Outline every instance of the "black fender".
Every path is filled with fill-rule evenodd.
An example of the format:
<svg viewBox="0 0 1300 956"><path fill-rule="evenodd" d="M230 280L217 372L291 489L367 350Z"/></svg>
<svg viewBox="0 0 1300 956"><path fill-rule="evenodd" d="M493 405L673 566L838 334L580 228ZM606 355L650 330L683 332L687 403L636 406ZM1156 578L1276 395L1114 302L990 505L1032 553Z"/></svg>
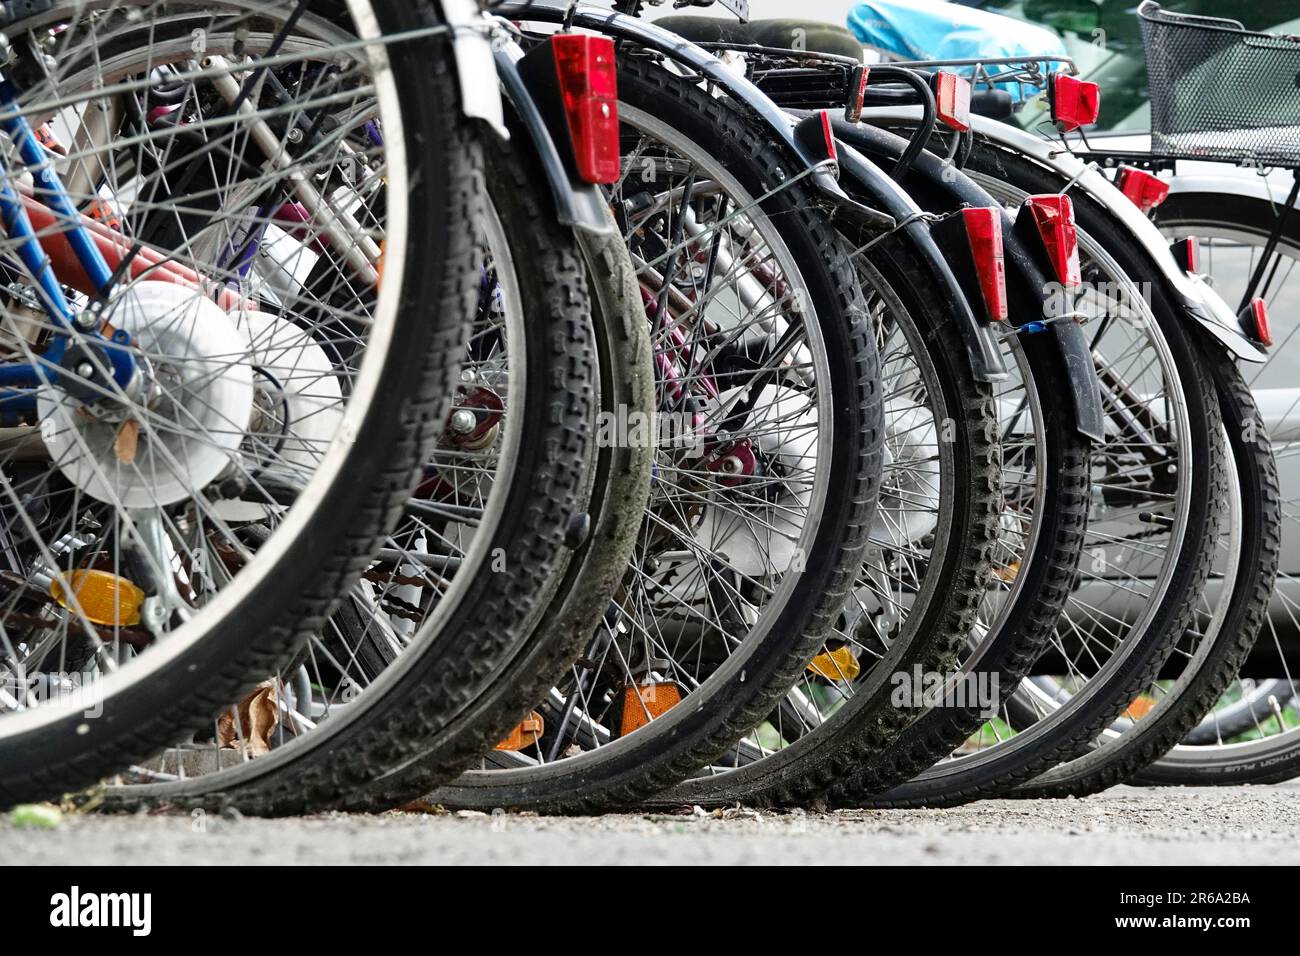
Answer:
<svg viewBox="0 0 1300 956"><path fill-rule="evenodd" d="M530 143L548 182L559 222L568 227L592 233L605 233L614 228L608 215L606 202L599 187L582 182L571 175L558 145L568 134L567 130L552 130L517 66L519 47L512 43L498 44L494 56L498 76L507 104L506 125L514 139L524 138Z"/></svg>
<svg viewBox="0 0 1300 956"><path fill-rule="evenodd" d="M938 299L944 309L954 315L975 376L980 381L993 382L1007 379L1008 373L992 331L973 312L970 298L955 275L950 263L933 236L929 221L917 217L917 209L883 170L847 144L842 144L840 152L841 172L851 187L894 217L915 252L925 261L931 272L938 280L928 294Z"/></svg>
<svg viewBox="0 0 1300 956"><path fill-rule="evenodd" d="M830 204L852 205L852 201L838 184L832 163L810 152L795 135L790 117L746 78L724 64L711 53L675 34L633 17L602 9L571 5L569 0L505 0L492 7L492 13L505 18L559 24L589 30L657 53L702 77L743 105L751 117L764 125L774 140L784 146L792 158L802 169L792 169L792 176L805 176Z"/></svg>
<svg viewBox="0 0 1300 956"><path fill-rule="evenodd" d="M1052 316L1057 309L1049 299L1052 286L1038 260L1040 255L1021 240L1014 227L1014 219L998 202L971 179L946 160L925 149L915 158L906 180L910 194L930 212L946 212L965 206L999 209L1002 215L1004 249L1011 324L1017 327ZM1048 324L1062 355L1069 380L1077 432L1096 441L1104 441L1104 413L1099 382L1084 329L1073 321L1055 321ZM889 165L901 157L910 140L870 126L837 120L834 125L836 136L847 145ZM971 301L982 301L980 290L967 277L965 295ZM965 248L948 250L954 256L968 256ZM846 176L850 172L842 158L841 165Z"/></svg>
<svg viewBox="0 0 1300 956"><path fill-rule="evenodd" d="M1268 360L1268 349L1252 340L1243 330L1231 306L1201 280L1184 273L1168 250L1168 241L1151 221L1098 171L1085 169L1079 160L1067 154L1041 154L1032 142L1019 138L1020 131L999 125L1000 130L1011 130L1005 140L988 135L990 127L977 127L983 145L1030 160L1046 172L1059 178L1063 186L1074 180L1069 192L1075 204L1088 202L1095 211L1109 219L1117 230L1129 233L1141 248L1153 275L1173 305L1202 344L1236 359L1253 363L1262 363Z"/></svg>

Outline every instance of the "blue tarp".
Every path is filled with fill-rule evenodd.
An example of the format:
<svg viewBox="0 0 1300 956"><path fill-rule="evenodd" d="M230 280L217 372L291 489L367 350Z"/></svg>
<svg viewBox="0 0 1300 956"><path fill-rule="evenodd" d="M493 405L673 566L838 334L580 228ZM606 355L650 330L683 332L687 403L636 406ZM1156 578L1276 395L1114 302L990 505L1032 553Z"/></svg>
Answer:
<svg viewBox="0 0 1300 956"><path fill-rule="evenodd" d="M1009 17L939 0L869 0L853 7L848 13L847 26L862 43L905 59L938 60L1032 56L1064 56L1066 52L1061 39L1052 31ZM1019 90L1008 84L1007 89L1019 99Z"/></svg>

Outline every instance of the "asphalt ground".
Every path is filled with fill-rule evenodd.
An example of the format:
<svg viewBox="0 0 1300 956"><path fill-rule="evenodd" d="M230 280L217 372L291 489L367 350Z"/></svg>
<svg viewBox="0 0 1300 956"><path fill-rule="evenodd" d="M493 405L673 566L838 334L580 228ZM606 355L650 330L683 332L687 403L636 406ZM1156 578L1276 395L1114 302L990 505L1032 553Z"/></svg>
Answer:
<svg viewBox="0 0 1300 956"><path fill-rule="evenodd" d="M1140 789L1120 787L1094 797L1062 800L990 800L955 809L768 813L739 808L708 812L692 807L673 813L626 813L592 817L552 818L501 812L396 812L374 815L337 814L269 820L207 814L66 815L49 828L22 826L0 817L0 859L9 864L238 864L594 864L657 865L866 863L870 864L1296 864L1300 859L1300 785L1262 787Z"/></svg>

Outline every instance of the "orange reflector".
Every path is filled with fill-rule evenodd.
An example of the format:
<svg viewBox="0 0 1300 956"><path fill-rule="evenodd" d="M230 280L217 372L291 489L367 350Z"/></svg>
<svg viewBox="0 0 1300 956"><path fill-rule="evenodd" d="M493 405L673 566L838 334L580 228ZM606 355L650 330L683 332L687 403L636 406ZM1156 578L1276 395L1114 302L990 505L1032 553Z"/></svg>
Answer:
<svg viewBox="0 0 1300 956"><path fill-rule="evenodd" d="M95 624L110 626L132 626L140 623L140 609L146 596L142 590L128 580L106 571L92 569L75 571L55 579L51 586L51 594L61 606L79 613L87 620Z"/></svg>
<svg viewBox="0 0 1300 956"><path fill-rule="evenodd" d="M848 646L844 645L834 650L824 651L813 658L807 669L829 681L850 681L856 679L861 670L859 661Z"/></svg>
<svg viewBox="0 0 1300 956"><path fill-rule="evenodd" d="M35 138L41 146L50 151L63 156L67 156L67 150L52 129L48 124L43 124L34 130Z"/></svg>
<svg viewBox="0 0 1300 956"><path fill-rule="evenodd" d="M536 744L544 733L545 727L544 721L541 715L534 711L529 713L494 749L500 751L520 751Z"/></svg>
<svg viewBox="0 0 1300 956"><path fill-rule="evenodd" d="M1152 711L1156 705L1156 699L1147 695L1142 695L1131 702L1125 712L1126 716L1133 720L1137 720L1143 717Z"/></svg>
<svg viewBox="0 0 1300 956"><path fill-rule="evenodd" d="M996 577L1005 583L1009 583L1014 582L1018 575L1021 565L1020 560L1015 560L1008 564L994 567L994 573Z"/></svg>
<svg viewBox="0 0 1300 956"><path fill-rule="evenodd" d="M636 686L626 687L623 692L623 701L619 736L625 736L662 715L672 708L681 703L682 697L680 690L674 682L655 682Z"/></svg>
<svg viewBox="0 0 1300 956"><path fill-rule="evenodd" d="M96 199L86 208L86 215L93 219L102 223L116 232L122 232L120 220L107 201L100 199Z"/></svg>

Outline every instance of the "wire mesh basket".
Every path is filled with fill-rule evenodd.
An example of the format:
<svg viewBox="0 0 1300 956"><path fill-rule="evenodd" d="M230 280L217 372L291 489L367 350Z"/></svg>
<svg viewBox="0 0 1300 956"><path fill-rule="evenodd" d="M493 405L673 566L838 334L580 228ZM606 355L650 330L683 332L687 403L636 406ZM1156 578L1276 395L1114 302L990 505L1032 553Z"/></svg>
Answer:
<svg viewBox="0 0 1300 956"><path fill-rule="evenodd" d="M1146 59L1150 97L1153 152L1172 156L1195 157L1291 168L1300 167L1300 37L1247 31L1239 21L1171 13L1149 0L1138 8Z"/></svg>

